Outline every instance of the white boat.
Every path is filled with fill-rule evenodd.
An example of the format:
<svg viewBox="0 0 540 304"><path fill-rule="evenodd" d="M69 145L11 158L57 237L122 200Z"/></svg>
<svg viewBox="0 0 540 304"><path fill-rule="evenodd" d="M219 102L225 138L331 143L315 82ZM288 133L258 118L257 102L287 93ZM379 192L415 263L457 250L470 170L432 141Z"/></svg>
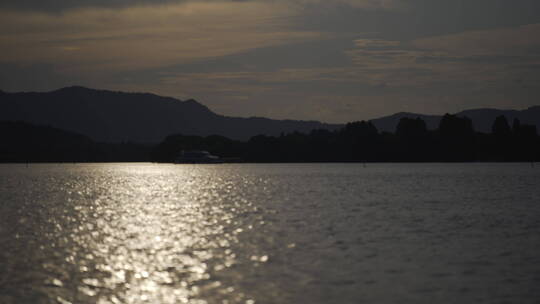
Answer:
<svg viewBox="0 0 540 304"><path fill-rule="evenodd" d="M211 154L207 151L201 150L194 150L186 151L182 150L179 155L175 160L175 163L180 164L195 164L202 163L200 164L213 163L222 163L223 161L217 156Z"/></svg>

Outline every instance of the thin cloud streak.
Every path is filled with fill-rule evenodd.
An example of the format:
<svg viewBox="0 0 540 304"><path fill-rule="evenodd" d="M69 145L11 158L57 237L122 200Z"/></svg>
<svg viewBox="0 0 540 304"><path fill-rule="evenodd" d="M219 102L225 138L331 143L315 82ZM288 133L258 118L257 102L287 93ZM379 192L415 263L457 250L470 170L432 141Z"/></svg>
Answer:
<svg viewBox="0 0 540 304"><path fill-rule="evenodd" d="M244 2L245 3L274 4L278 3L296 7L315 6L323 5L330 2L323 0L246 0L241 1L235 0L88 0L84 1L62 0L18 0L16 1L6 1L0 2L0 9L53 12L62 12L69 10L84 8L114 8L114 9L138 6L154 6L167 5L190 4L198 3L203 4ZM403 2L398 0L332 0L330 4L335 5L349 6L354 8L371 9L395 9L403 6Z"/></svg>
<svg viewBox="0 0 540 304"><path fill-rule="evenodd" d="M354 64L346 67L322 68L285 68L273 71L239 71L208 73L172 73L161 78L164 83L195 81L231 81L248 83L273 84L303 82L346 82L373 85L426 87L434 83L458 81L476 82L503 81L514 74L525 65L540 64L540 55L529 51L540 46L540 32L540 24L529 26L478 32L462 33L458 35L443 36L404 42L367 39L354 40L356 48L345 52ZM502 37L502 33L523 43L505 42L514 46L510 54L503 49L491 47L492 42ZM483 37L485 44L476 40L477 35ZM467 40L475 40L476 46L471 45Z"/></svg>
<svg viewBox="0 0 540 304"><path fill-rule="evenodd" d="M0 12L0 17L3 29L0 39L0 45L4 51L0 61L30 64L34 63L53 62L63 70L70 72L93 71L133 70L185 63L228 55L253 49L312 39L318 39L324 34L315 32L288 30L287 25L295 13L282 5L245 2L213 2L211 3L192 3L119 9L85 9L68 11L58 16L42 13Z"/></svg>

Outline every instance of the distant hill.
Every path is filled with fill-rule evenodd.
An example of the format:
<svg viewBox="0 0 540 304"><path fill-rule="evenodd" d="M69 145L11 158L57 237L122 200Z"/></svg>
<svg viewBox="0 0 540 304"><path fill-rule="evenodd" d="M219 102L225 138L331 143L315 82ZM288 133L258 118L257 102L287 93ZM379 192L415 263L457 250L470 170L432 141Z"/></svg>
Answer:
<svg viewBox="0 0 540 304"><path fill-rule="evenodd" d="M195 100L181 101L177 99L146 93L130 93L91 89L78 86L73 86L50 92L7 93L0 90L0 121L22 121L39 125L46 125L85 135L97 142L123 142L128 141L144 143L158 143L171 134L196 135L200 136L219 135L238 140L246 140L255 135L265 135L276 136L282 133L297 131L307 133L315 129L335 130L344 126L337 124L327 124L315 121L277 120L257 117L245 118L229 117L217 114ZM489 133L496 116L505 115L511 125L513 118L518 118L522 123L534 125L540 130L540 105L524 110L475 109L458 112L457 116L466 116L472 119L476 131ZM401 112L392 115L371 120L379 131L394 132L400 119L404 117L413 118L420 117L425 121L428 129L436 129L442 116Z"/></svg>
<svg viewBox="0 0 540 304"><path fill-rule="evenodd" d="M225 136L233 139L246 140L257 134L278 135L282 132L290 132L295 131L308 132L314 129L335 129L340 126L311 121L277 120L256 117L248 118L228 117L216 114L203 105L194 100L182 101L172 98L145 93L129 93L90 89L77 86L73 86L46 93L12 93L0 92L0 121L21 121L54 127L87 135L97 142L112 142L129 141L153 143L161 142L167 135L176 133L205 136L215 134Z"/></svg>
<svg viewBox="0 0 540 304"><path fill-rule="evenodd" d="M0 121L0 134L2 134L0 142L0 162L111 162L150 161L153 146L140 144L128 143L97 143L93 141L88 137L84 135L48 126L37 125L19 121Z"/></svg>
<svg viewBox="0 0 540 304"><path fill-rule="evenodd" d="M486 133L491 133L491 129L494 121L497 116L504 115L511 126L514 118L518 118L521 123L535 125L539 131L540 129L540 106L534 106L524 110L510 110L488 109L474 109L462 111L454 114L461 117L467 117L472 120L475 131ZM390 132L395 132L396 127L400 119L405 117L410 118L415 118L419 117L425 121L428 128L433 130L436 129L439 125L442 115L428 115L413 113L402 112L391 115L371 120L379 131Z"/></svg>
<svg viewBox="0 0 540 304"><path fill-rule="evenodd" d="M21 162L30 161L70 161L75 160L88 159L90 155L95 154L96 147L92 140L83 135L58 129L52 127L38 126L22 122L12 122L0 121L0 133L3 137L0 141L0 161L17 161Z"/></svg>

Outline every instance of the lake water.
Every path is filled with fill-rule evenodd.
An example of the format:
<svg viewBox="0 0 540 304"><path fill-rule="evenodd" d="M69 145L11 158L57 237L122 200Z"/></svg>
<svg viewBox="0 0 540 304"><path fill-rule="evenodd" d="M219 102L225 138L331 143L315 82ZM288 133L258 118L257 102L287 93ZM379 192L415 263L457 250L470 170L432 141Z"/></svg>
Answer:
<svg viewBox="0 0 540 304"><path fill-rule="evenodd" d="M32 164L26 165L0 165L0 303L355 303L538 303L540 299L540 166L533 167L529 164L366 164L267 164L176 165L160 164Z"/></svg>

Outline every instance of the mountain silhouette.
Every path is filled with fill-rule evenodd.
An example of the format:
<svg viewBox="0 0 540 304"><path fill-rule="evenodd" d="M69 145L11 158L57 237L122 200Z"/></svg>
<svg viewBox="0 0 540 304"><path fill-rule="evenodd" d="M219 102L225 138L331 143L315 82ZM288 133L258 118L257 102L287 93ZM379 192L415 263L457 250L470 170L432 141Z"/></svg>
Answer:
<svg viewBox="0 0 540 304"><path fill-rule="evenodd" d="M257 117L245 118L227 117L214 113L205 106L192 99L186 101L145 93L129 93L90 89L78 86L73 86L50 92L8 93L0 92L0 120L9 121L22 121L42 125L46 125L86 135L98 142L115 142L128 141L152 143L159 142L169 135L177 133L204 136L216 134L239 140L246 140L255 135L263 134L275 136L283 132L308 132L314 129L337 129L340 125L326 124L314 121L276 120Z"/></svg>
<svg viewBox="0 0 540 304"><path fill-rule="evenodd" d="M49 126L86 135L96 142L127 142L156 143L161 141L170 134L180 134L202 136L219 135L238 140L246 140L257 135L277 136L282 133L298 132L307 133L316 129L337 130L345 125L327 124L315 121L279 120L257 117L243 118L222 116L213 112L205 106L192 99L184 101L169 97L164 97L148 93L131 93L91 89L79 86L72 86L49 92L32 92L8 93L0 90L0 121L22 121L39 125ZM474 129L479 132L490 133L495 118L504 115L510 123L516 118L525 124L533 125L540 129L540 105L523 110L473 109L455 113L459 117L467 117L472 120ZM443 116L401 112L392 115L370 120L379 131L394 133L401 118L420 118L425 121L427 129L434 130L438 127Z"/></svg>
<svg viewBox="0 0 540 304"><path fill-rule="evenodd" d="M485 133L491 133L494 120L499 116L505 116L508 121L511 122L516 118L522 123L533 125L540 129L540 106L534 106L524 110L506 110L483 108L485 109L475 109L465 110L454 114L459 117L467 117L471 119L473 123L473 127L475 131ZM397 125L402 118L420 118L425 121L426 125L429 130L434 130L438 127L443 116L441 115L428 115L415 113L402 112L391 115L371 120L380 132L395 132Z"/></svg>

